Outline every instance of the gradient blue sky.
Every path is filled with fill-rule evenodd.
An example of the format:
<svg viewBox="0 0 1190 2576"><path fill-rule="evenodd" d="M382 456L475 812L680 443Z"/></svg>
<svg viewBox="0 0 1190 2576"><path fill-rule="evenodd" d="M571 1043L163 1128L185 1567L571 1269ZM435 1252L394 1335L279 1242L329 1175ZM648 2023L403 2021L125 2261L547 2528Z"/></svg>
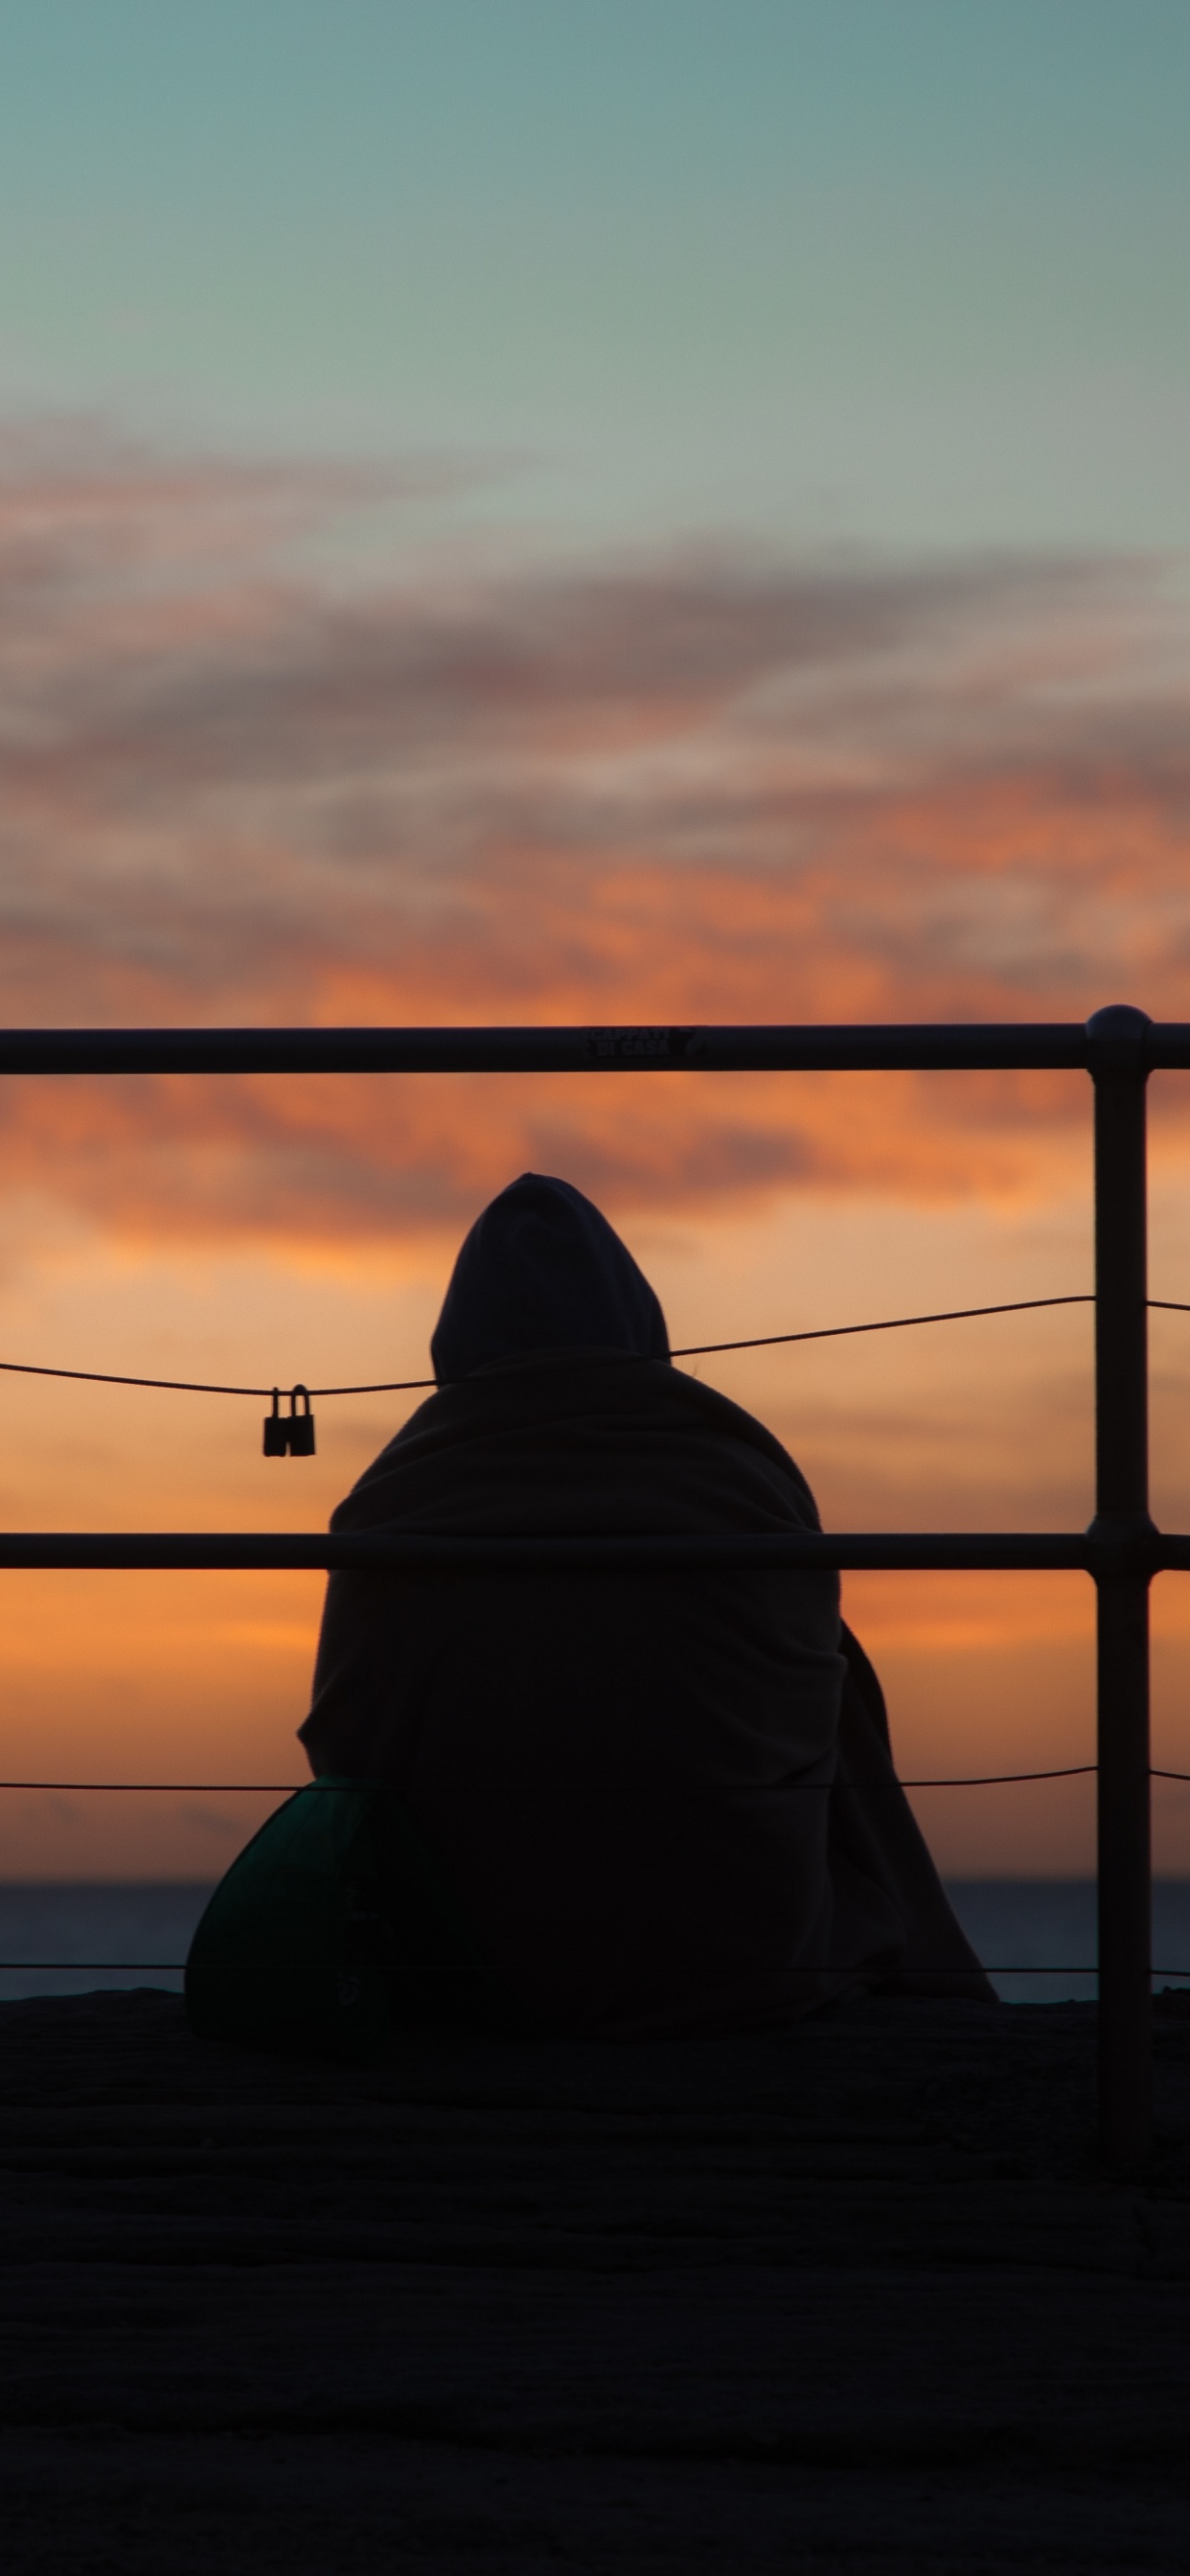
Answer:
<svg viewBox="0 0 1190 2576"><path fill-rule="evenodd" d="M151 0L47 0L0 16L0 397L6 409L93 407L158 435L294 450L461 452L504 468L482 515L576 539L729 529L800 544L1168 546L1190 537L1190 151L1190 9L1180 0L524 0L211 0L189 10Z"/></svg>

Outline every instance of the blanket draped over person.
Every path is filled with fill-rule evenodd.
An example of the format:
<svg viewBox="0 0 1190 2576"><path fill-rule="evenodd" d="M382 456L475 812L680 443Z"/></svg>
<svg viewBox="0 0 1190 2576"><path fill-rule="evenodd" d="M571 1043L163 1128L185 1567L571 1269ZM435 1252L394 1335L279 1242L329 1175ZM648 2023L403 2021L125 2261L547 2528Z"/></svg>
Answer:
<svg viewBox="0 0 1190 2576"><path fill-rule="evenodd" d="M334 1572L330 1575L310 1714L300 1732L314 1771L377 1779L398 1790L467 1913L493 1973L520 2010L544 2027L611 2038L757 2027L863 1986L990 1997L991 1990L954 1918L893 1768L880 1683L840 1618L838 1577L829 1571ZM568 1183L526 1174L490 1205L464 1242L431 1346L438 1388L376 1459L332 1518L332 1530L559 1536L787 1532L820 1527L810 1487L777 1439L732 1401L671 1366L664 1316L651 1288L601 1213Z"/></svg>

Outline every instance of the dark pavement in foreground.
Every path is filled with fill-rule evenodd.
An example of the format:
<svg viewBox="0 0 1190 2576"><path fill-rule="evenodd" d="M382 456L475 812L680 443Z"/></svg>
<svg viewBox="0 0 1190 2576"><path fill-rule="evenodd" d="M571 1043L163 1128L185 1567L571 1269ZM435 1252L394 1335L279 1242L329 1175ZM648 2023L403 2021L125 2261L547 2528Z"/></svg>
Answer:
<svg viewBox="0 0 1190 2576"><path fill-rule="evenodd" d="M1178 2570L1190 2560L1190 2001L1158 2007L1159 2150L1145 2188L1104 2183L1092 2160L1094 2009L860 2001L772 2039L623 2048L419 2040L379 2073L238 2055L191 2039L177 1998L145 1991L0 2006L0 2549L6 2570L112 2576L432 2570L771 2571Z"/></svg>

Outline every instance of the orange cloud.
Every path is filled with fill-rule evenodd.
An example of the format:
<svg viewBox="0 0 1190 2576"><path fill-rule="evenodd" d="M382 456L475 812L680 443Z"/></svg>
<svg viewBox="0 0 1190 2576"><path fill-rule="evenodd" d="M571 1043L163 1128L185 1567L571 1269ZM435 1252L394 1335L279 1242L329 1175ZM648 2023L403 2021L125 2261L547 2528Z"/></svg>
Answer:
<svg viewBox="0 0 1190 2576"><path fill-rule="evenodd" d="M378 483L333 470L162 461L93 435L0 456L0 601L6 612L1 1006L13 1022L632 1020L1082 1016L1105 999L1133 997L1161 1016L1190 1016L1190 768L1183 714L1190 625L1171 579L1155 565L979 561L945 567L762 562L721 552L665 561L434 573L421 562L351 579L329 547L335 514L376 500ZM57 1196L98 1225L137 1235L359 1241L400 1224L453 1227L512 1168L559 1165L619 1207L708 1204L796 1183L909 1193L1035 1192L1085 1154L1086 1090L1080 1078L616 1081L10 1085L0 1106L9 1186Z"/></svg>

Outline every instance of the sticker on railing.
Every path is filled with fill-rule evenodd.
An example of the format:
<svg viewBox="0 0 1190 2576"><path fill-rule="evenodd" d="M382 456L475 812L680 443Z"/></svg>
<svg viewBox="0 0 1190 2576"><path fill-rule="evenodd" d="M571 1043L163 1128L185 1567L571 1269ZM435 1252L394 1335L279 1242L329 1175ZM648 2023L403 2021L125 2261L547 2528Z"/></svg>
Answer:
<svg viewBox="0 0 1190 2576"><path fill-rule="evenodd" d="M625 1027L590 1027L585 1035L588 1060L593 1064L638 1064L647 1061L688 1065L704 1050L705 1031L698 1027L654 1026Z"/></svg>

